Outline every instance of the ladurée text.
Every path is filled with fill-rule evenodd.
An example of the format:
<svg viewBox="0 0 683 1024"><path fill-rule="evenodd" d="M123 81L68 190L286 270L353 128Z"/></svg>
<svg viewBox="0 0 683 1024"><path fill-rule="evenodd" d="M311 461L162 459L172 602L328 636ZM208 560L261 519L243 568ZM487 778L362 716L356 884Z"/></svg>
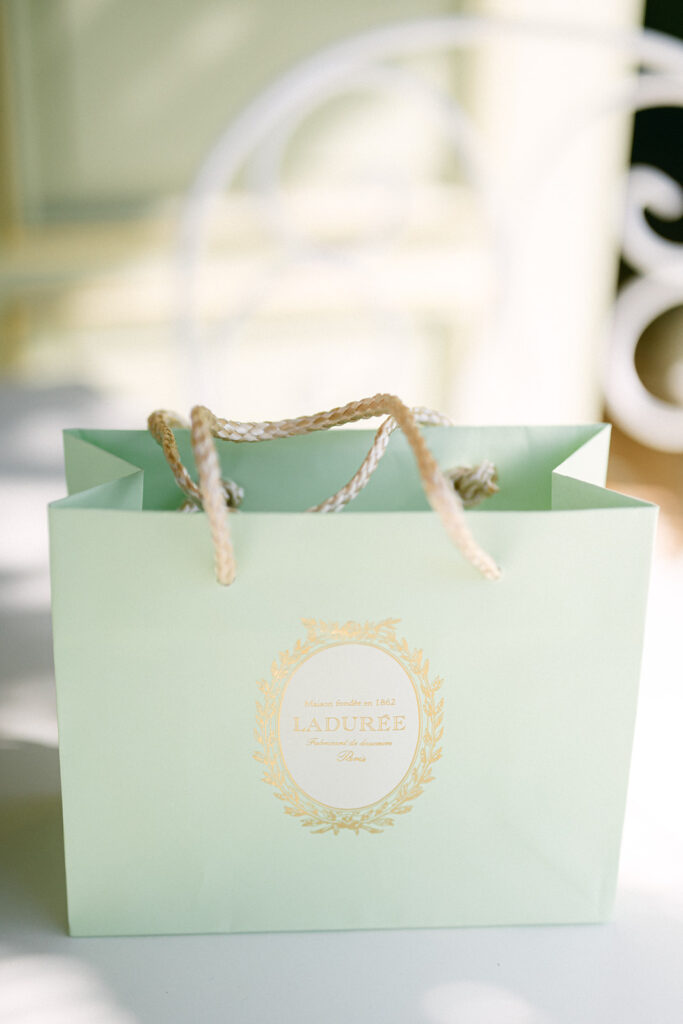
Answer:
<svg viewBox="0 0 683 1024"><path fill-rule="evenodd" d="M406 719L404 715L385 715L375 716L334 716L302 718L298 716L293 716L293 732L299 732L369 732L398 732L406 729Z"/></svg>

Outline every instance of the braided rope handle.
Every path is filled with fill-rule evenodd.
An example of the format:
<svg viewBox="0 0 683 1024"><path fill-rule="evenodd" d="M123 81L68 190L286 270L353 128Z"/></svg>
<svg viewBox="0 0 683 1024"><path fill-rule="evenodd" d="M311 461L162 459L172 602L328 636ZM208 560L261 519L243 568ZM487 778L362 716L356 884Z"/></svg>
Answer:
<svg viewBox="0 0 683 1024"><path fill-rule="evenodd" d="M220 469L214 438L243 442L253 442L301 435L368 418L384 415L389 417L378 429L373 446L352 480L335 495L311 510L316 511L335 511L351 500L366 483L387 446L390 434L398 427L402 430L414 454L427 500L440 518L448 534L466 559L488 579L499 579L500 571L494 560L478 545L466 523L461 498L442 472L424 439L417 423L448 423L445 418L429 410L408 408L396 395L378 394L330 410L293 419L259 422L237 422L219 418L203 406L195 406L191 412L191 440L200 483L195 484L181 460L172 428L186 425L176 415L163 410L152 413L148 420L148 428L162 448L179 487L194 503L202 505L207 515L214 548L217 580L227 586L235 580L235 561L229 526L227 505L235 485L221 480Z"/></svg>

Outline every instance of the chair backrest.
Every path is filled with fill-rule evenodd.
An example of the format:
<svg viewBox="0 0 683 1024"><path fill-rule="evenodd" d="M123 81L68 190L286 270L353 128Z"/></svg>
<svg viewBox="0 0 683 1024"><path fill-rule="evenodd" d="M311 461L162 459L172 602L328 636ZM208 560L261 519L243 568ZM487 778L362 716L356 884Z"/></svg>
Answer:
<svg viewBox="0 0 683 1024"><path fill-rule="evenodd" d="M286 150L303 123L337 97L368 91L392 97L409 96L429 111L447 146L456 152L478 216L476 250L487 253L482 265L466 246L463 261L452 260L451 287L444 286L444 308L456 304L460 274L463 291L474 290L485 313L455 370L451 349L457 321L449 323L436 377L444 386L435 401L460 419L493 421L589 418L604 392L613 417L642 441L660 448L683 449L683 410L654 398L642 385L634 365L635 348L644 327L664 310L680 303L683 292L683 261L676 247L655 235L644 212L676 218L683 209L682 189L658 170L633 167L627 187L623 252L639 275L618 296L610 332L605 328L618 252L610 237L611 205L623 182L619 143L603 129L608 115L626 116L647 107L683 105L683 44L652 31L620 31L453 16L405 23L364 33L305 60L261 94L222 133L198 171L184 206L178 252L178 333L191 393L223 406L207 367L207 331L201 317L202 265L223 198L244 176L274 246L259 283L251 284L215 333L228 353L245 324L257 314L272 287L290 267L305 264L312 291L316 286L313 264L329 268L361 295L382 333L401 341L400 360L416 346L415 319L398 298L402 286L400 275L393 290L376 272L376 259L396 239L402 220L351 244L331 245L306 235L288 215L282 182ZM496 158L476 110L474 118L453 93L422 77L410 61L492 46L529 46L559 54L570 80L535 81L534 89L547 92L548 120L525 127L502 161ZM379 345L385 369L398 357ZM300 353L294 360L299 377L309 372ZM575 386L563 407L559 391L573 381ZM599 259L600 288L596 287L593 259ZM513 111L517 125L525 125L525 111ZM282 374L276 362L271 374L280 385ZM398 192L398 199L409 205L410 195ZM560 95L565 109L553 107ZM410 398L435 400L422 393ZM609 66L607 77L595 70Z"/></svg>

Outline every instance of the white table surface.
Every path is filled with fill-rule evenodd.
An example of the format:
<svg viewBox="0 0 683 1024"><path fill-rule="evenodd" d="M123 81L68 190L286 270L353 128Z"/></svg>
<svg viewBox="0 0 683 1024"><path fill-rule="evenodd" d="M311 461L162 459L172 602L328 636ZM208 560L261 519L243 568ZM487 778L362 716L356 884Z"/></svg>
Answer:
<svg viewBox="0 0 683 1024"><path fill-rule="evenodd" d="M66 935L65 892L48 600L45 502L63 494L59 432L62 426L106 423L86 392L70 389L33 396L31 431L20 400L6 395L0 426L12 442L0 459L0 949L0 1024L118 1024L124 1022L255 1022L464 1024L681 1024L683 1020L683 700L683 553L678 540L664 529L654 569L638 719L615 915L608 925L590 926L143 938L71 939Z"/></svg>

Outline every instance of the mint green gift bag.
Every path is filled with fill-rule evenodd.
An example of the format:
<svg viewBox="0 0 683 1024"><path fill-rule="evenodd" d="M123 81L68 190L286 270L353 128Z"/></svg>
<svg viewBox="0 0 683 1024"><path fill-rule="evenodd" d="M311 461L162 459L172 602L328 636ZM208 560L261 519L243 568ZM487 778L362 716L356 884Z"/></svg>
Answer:
<svg viewBox="0 0 683 1024"><path fill-rule="evenodd" d="M455 427L392 400L276 424L231 424L194 409L192 432L161 415L147 431L68 430L64 435L68 497L50 506L52 596L69 924L73 936L584 922L605 920L613 904L637 694L648 581L656 508L604 488L609 426ZM494 465L499 490L464 513L452 480L467 500L480 475L450 469ZM379 431L320 429L367 414L369 410L392 414Z"/></svg>

